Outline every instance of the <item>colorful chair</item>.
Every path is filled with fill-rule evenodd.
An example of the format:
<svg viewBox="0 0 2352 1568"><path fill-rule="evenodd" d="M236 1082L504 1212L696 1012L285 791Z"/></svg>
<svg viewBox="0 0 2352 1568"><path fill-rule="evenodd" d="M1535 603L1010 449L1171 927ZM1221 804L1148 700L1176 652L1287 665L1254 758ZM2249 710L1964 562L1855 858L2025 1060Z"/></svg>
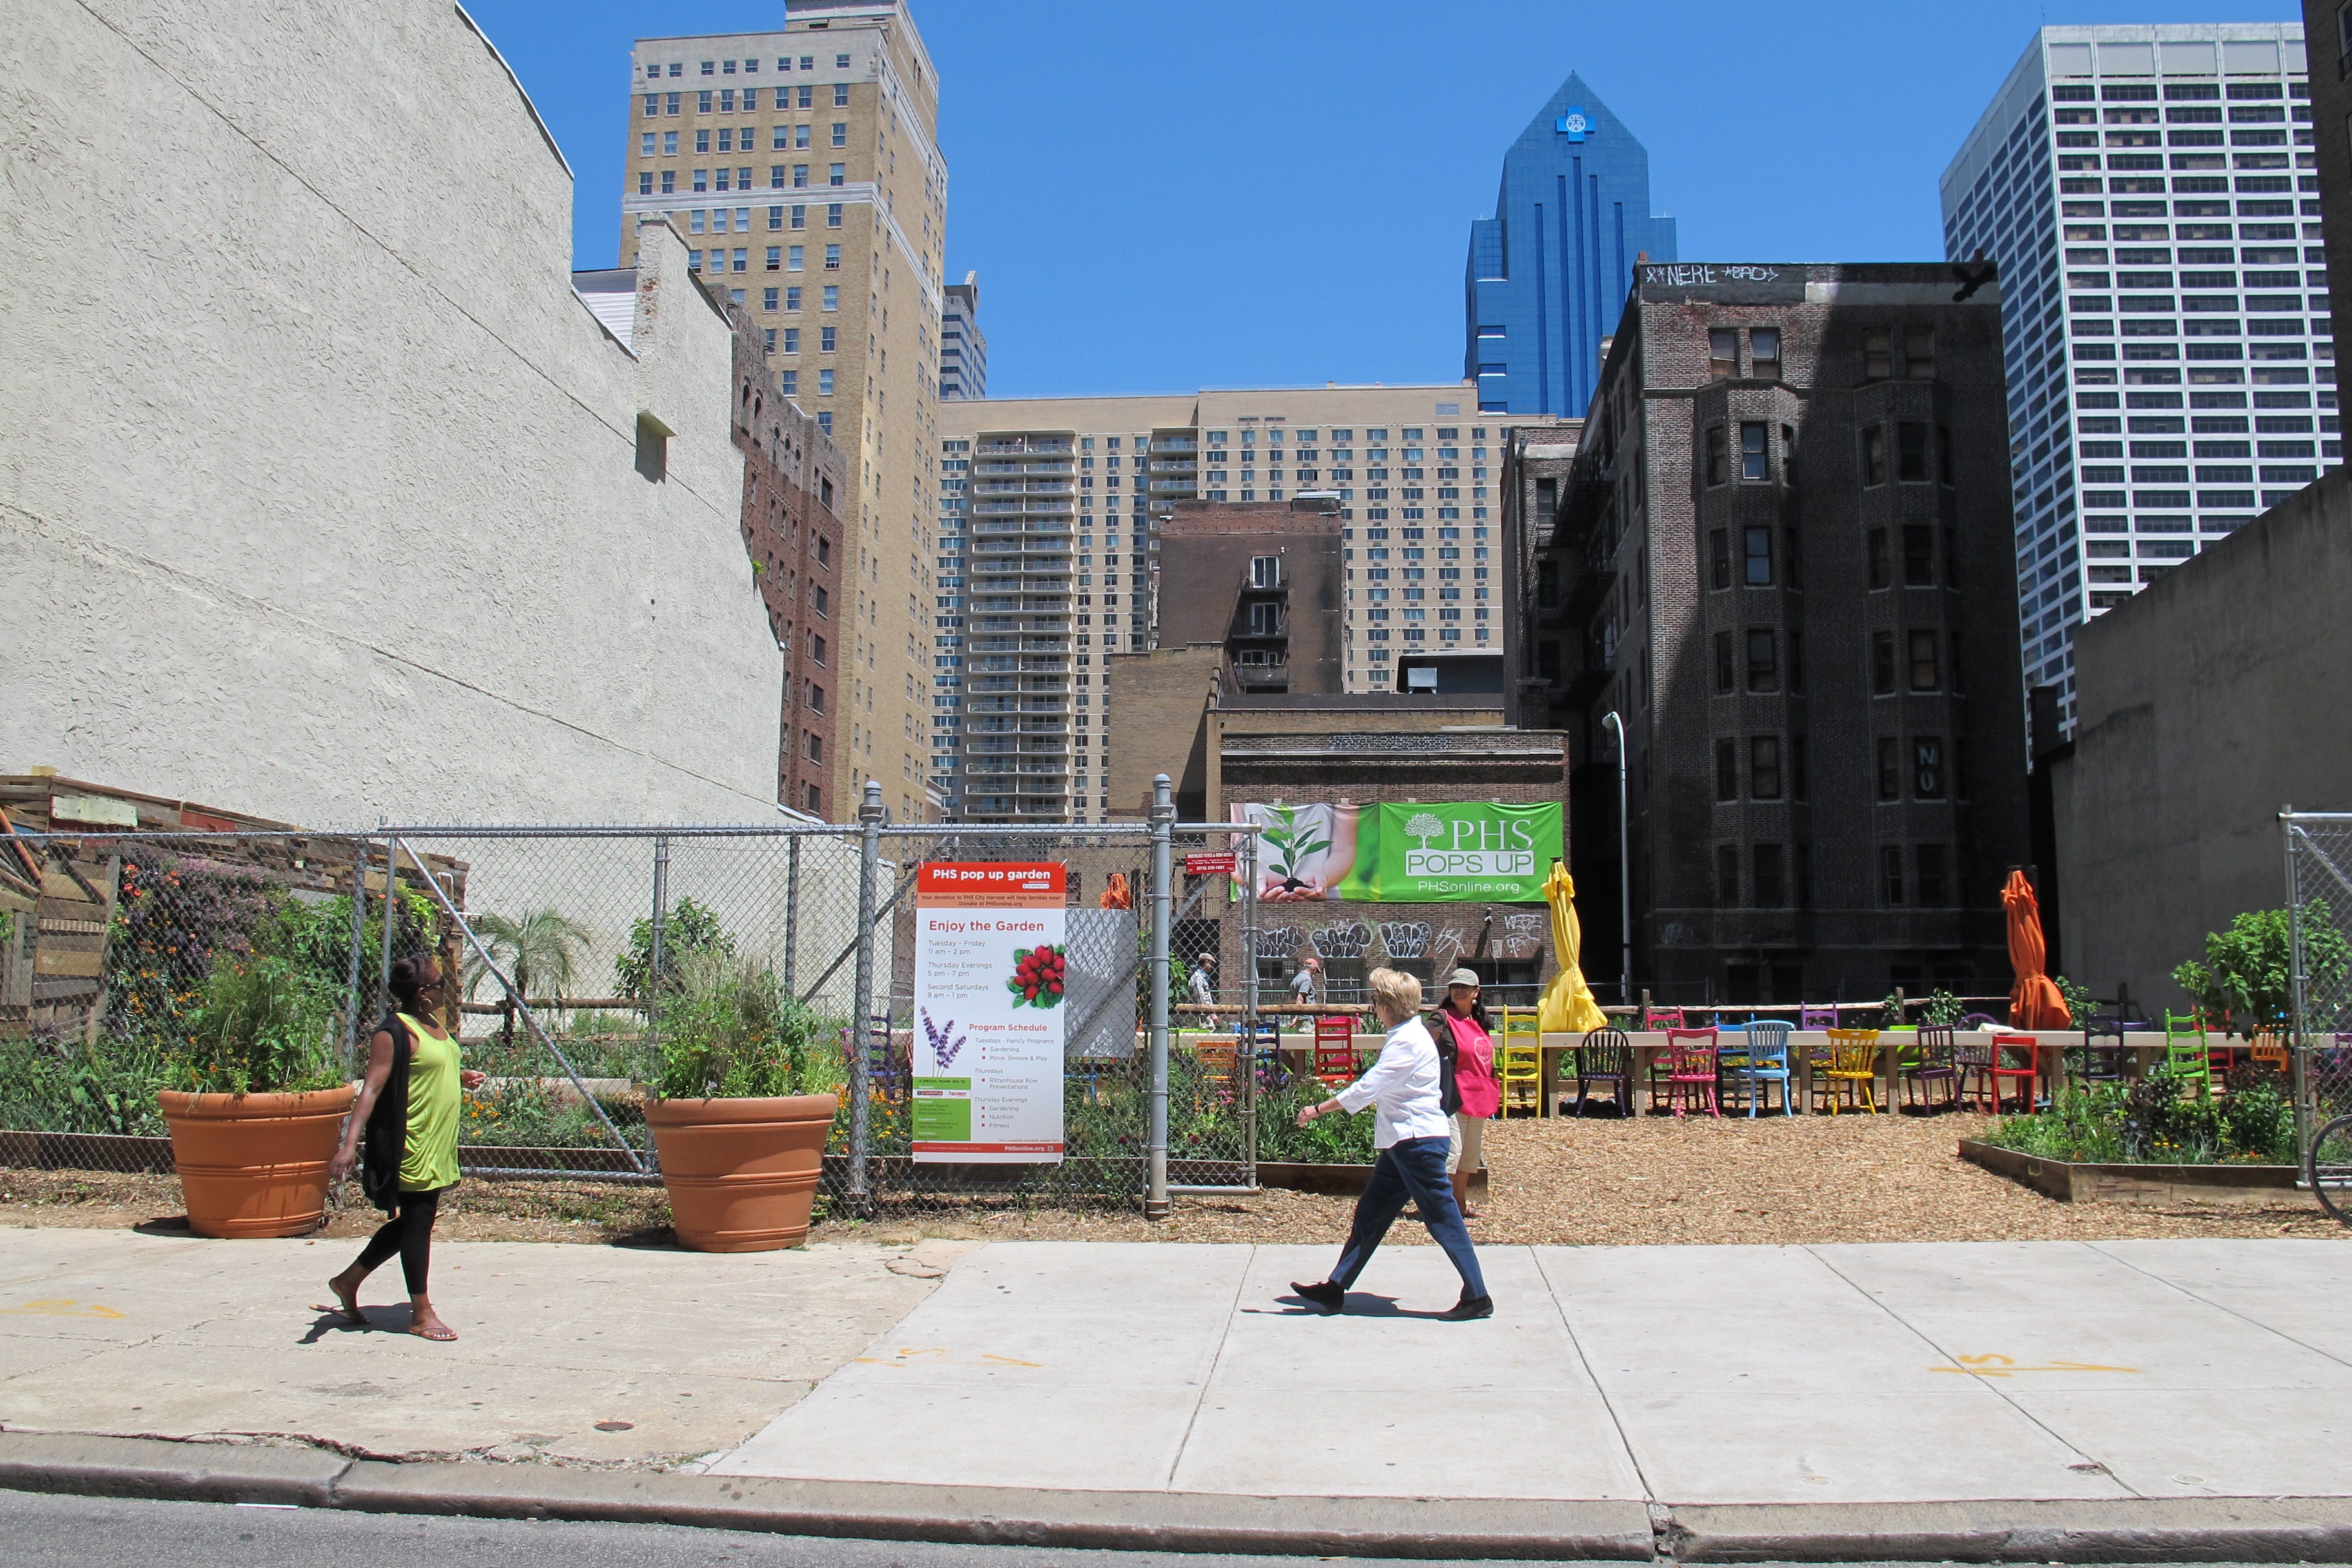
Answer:
<svg viewBox="0 0 2352 1568"><path fill-rule="evenodd" d="M2211 1053L2200 1014L2194 1009L2187 1016L2177 1015L2167 1009L2163 1014L2167 1070L2175 1079L2196 1085L2200 1099L2210 1097L2211 1090Z"/></svg>
<svg viewBox="0 0 2352 1568"><path fill-rule="evenodd" d="M1645 1030L1671 1029L1685 1027L1685 1021L1683 1008L1677 1007L1652 1007L1644 1010L1643 1026Z"/></svg>
<svg viewBox="0 0 2352 1568"><path fill-rule="evenodd" d="M1915 1089L1922 1110L1933 1110L1932 1084L1938 1081L1945 1083L1947 1109L1957 1109L1958 1097L1956 1031L1952 1026L1921 1026L1914 1061L1900 1068L1906 1108L1911 1104Z"/></svg>
<svg viewBox="0 0 2352 1568"><path fill-rule="evenodd" d="M2021 1079L2021 1109L2031 1110L2033 1101L2034 1085L2040 1075L2038 1057L2041 1045L2032 1035L1995 1034L1982 1046L1959 1047L1956 1054L1961 1068L1963 1098L1969 1092L1969 1079L1973 1073L1979 1107L1997 1113L2002 1101L2001 1082L2005 1079ZM2007 1057L2011 1051L2023 1051L2026 1062L2021 1066L2011 1063Z"/></svg>
<svg viewBox="0 0 2352 1568"><path fill-rule="evenodd" d="M2253 1035L2250 1053L2252 1061L2284 1071L2288 1064L2288 1051L2285 1033L2274 1030L2260 1030Z"/></svg>
<svg viewBox="0 0 2352 1568"><path fill-rule="evenodd" d="M1576 1048L1576 1116L1583 1117L1591 1085L1605 1083L1612 1086L1612 1097L1621 1117L1630 1118L1633 1113L1632 1081L1633 1072L1632 1042L1626 1033L1611 1026L1591 1030Z"/></svg>
<svg viewBox="0 0 2352 1568"><path fill-rule="evenodd" d="M2123 1082L2126 1077L2125 1026L2119 1019L2107 1015L2091 1018L2083 1027L2083 1044L2074 1066L2084 1084ZM2062 1052L2062 1058L2074 1055L2075 1051Z"/></svg>
<svg viewBox="0 0 2352 1568"><path fill-rule="evenodd" d="M1957 1027L1961 1030L1969 1031L1996 1029L2001 1026L2000 1023L1990 1015L1979 1012L1967 1015L1958 1021Z"/></svg>
<svg viewBox="0 0 2352 1568"><path fill-rule="evenodd" d="M1358 1060L1354 1041L1354 1020L1351 1016L1317 1016L1313 1042L1313 1075L1328 1086L1341 1087L1359 1077Z"/></svg>
<svg viewBox="0 0 2352 1568"><path fill-rule="evenodd" d="M1709 1115L1721 1118L1717 1091L1717 1030L1709 1027L1697 1029L1671 1028L1667 1032L1665 1086L1670 1108L1677 1119L1687 1110L1705 1110Z"/></svg>
<svg viewBox="0 0 2352 1568"><path fill-rule="evenodd" d="M1780 1089L1780 1101L1784 1116L1794 1116L1790 1039L1793 1027L1786 1022L1768 1020L1748 1025L1742 1058L1727 1069L1737 1087L1745 1091L1749 1119L1756 1119L1766 1085L1777 1082Z"/></svg>
<svg viewBox="0 0 2352 1568"><path fill-rule="evenodd" d="M1875 1115L1877 1065L1879 1031L1875 1029L1838 1029L1828 1031L1827 1062L1817 1068L1813 1085L1816 1110L1825 1100L1833 1118L1842 1106L1858 1103L1870 1113Z"/></svg>
<svg viewBox="0 0 2352 1568"><path fill-rule="evenodd" d="M1529 1111L1540 1114L1541 1081L1540 1034L1537 1011L1530 1008L1499 1008L1498 1035L1495 1041L1497 1076L1503 1100L1498 1113L1507 1119L1515 1105L1524 1102Z"/></svg>
<svg viewBox="0 0 2352 1568"><path fill-rule="evenodd" d="M1800 1005L1799 1027L1806 1033L1840 1027L1839 1009L1835 1004L1822 1007Z"/></svg>
<svg viewBox="0 0 2352 1568"><path fill-rule="evenodd" d="M1234 1075L1236 1058L1236 1046L1234 1037L1204 1037L1194 1040L1193 1047L1201 1077L1205 1081L1221 1084L1230 1084Z"/></svg>

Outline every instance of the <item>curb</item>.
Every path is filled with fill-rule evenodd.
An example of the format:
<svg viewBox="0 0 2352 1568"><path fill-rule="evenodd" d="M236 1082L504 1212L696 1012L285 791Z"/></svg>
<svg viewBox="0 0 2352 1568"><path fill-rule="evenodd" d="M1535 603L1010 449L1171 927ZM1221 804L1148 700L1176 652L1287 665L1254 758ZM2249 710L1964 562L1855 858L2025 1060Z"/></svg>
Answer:
<svg viewBox="0 0 2352 1568"><path fill-rule="evenodd" d="M2352 1498L2183 1499L1852 1504L1654 1505L1624 1500L1383 1499L1065 1490L842 1482L499 1464L354 1460L314 1448L0 1431L0 1489L159 1500L277 1503L369 1512L677 1525L837 1538L1175 1552L1622 1562L2352 1563Z"/></svg>

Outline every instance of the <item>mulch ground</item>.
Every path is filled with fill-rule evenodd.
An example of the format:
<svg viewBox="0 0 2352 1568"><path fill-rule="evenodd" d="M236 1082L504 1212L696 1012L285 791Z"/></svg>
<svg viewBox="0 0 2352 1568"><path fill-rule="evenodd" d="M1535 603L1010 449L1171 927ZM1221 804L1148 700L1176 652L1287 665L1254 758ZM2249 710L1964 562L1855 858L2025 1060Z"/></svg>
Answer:
<svg viewBox="0 0 2352 1568"><path fill-rule="evenodd" d="M1929 1116L1515 1121L1493 1125L1486 1141L1492 1184L1473 1234L1494 1244L1675 1245L2182 1237L2352 1237L2302 1194L2282 1191L2274 1204L2206 1207L2060 1203L1958 1159L1955 1145L1988 1124L1981 1116ZM924 1237L1337 1244L1347 1227L1352 1199L1272 1190L1255 1195L1178 1198L1170 1221L1155 1226L1129 1210L958 1205L853 1223L819 1218L812 1238L898 1241ZM668 1245L667 1201L659 1189L578 1183L467 1182L443 1201L438 1233L448 1239ZM171 1176L0 1170L0 1226L139 1226L161 1234L186 1234L177 1181ZM381 1221L353 1193L319 1235L358 1238ZM1397 1229L1396 1243L1426 1242L1416 1225Z"/></svg>

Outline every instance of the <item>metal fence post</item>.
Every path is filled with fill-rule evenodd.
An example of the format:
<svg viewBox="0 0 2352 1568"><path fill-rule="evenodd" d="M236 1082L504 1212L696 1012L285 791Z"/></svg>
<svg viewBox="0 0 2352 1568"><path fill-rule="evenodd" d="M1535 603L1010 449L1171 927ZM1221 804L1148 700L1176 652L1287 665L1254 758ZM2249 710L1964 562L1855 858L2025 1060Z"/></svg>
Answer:
<svg viewBox="0 0 2352 1568"><path fill-rule="evenodd" d="M1150 1082L1149 1098L1147 1219L1165 1219L1170 1212L1168 1173L1169 1114L1169 953L1172 892L1171 835L1174 809L1170 776L1155 774L1150 816L1152 890L1150 964L1150 1018L1149 1041Z"/></svg>
<svg viewBox="0 0 2352 1568"><path fill-rule="evenodd" d="M362 840L355 842L349 957L346 991L346 1025L344 1058L347 1071L356 1071L360 1020L360 974L363 952L364 879L367 861L367 842Z"/></svg>
<svg viewBox="0 0 2352 1568"><path fill-rule="evenodd" d="M386 873L379 985L379 999L389 1011L391 1002L390 976L397 917L397 861L400 841L397 837L387 837Z"/></svg>
<svg viewBox="0 0 2352 1568"><path fill-rule="evenodd" d="M2287 906L2290 929L2288 1029L2295 1137L2299 1154L2307 1152L2313 1131L2311 1107L2307 1104L2308 1082L2305 1031L2306 966L2293 806L2284 805L2279 816L2282 827Z"/></svg>
<svg viewBox="0 0 2352 1568"><path fill-rule="evenodd" d="M784 922L783 987L787 994L796 994L797 921L800 877L801 838L796 835L787 839L787 871L786 907Z"/></svg>
<svg viewBox="0 0 2352 1568"><path fill-rule="evenodd" d="M847 1037L849 1046L848 1081L851 1097L849 1137L849 1190L852 1208L862 1216L871 1206L867 1163L870 1147L868 1111L868 1036L874 969L874 926L876 922L880 832L884 813L881 787L877 781L866 781L858 815L862 831L855 973Z"/></svg>

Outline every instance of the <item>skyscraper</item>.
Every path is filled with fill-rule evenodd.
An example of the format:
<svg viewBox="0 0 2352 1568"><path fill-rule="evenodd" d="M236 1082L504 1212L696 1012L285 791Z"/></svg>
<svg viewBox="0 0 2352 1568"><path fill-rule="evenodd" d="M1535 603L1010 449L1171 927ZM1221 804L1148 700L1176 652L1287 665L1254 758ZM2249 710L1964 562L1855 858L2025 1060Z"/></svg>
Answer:
<svg viewBox="0 0 2352 1568"><path fill-rule="evenodd" d="M968 271L962 283L946 285L940 338L940 396L944 402L980 399L986 397L987 342L978 325L979 289L976 271Z"/></svg>
<svg viewBox="0 0 2352 1568"><path fill-rule="evenodd" d="M2074 629L2313 479L2341 455L2314 134L2302 27L2290 24L2045 27L2039 32L1941 179L1947 255L1961 265L1980 253L2000 265L2025 679L2055 689L2061 731L2072 733Z"/></svg>
<svg viewBox="0 0 2352 1568"><path fill-rule="evenodd" d="M1599 376L1601 339L1615 326L1639 258L1666 262L1675 256L1675 220L1651 215L1647 153L1578 75L1571 74L1507 153L1493 218L1472 222L1465 279L1465 378L1477 381L1479 413L1583 416Z"/></svg>
<svg viewBox="0 0 2352 1568"><path fill-rule="evenodd" d="M640 216L666 215L712 294L758 330L770 388L810 412L844 457L844 579L793 650L798 692L815 683L833 694L830 802L856 803L864 779L880 780L887 805L902 821L931 817L920 679L930 626L932 521L928 479L936 458L947 170L935 142L940 81L904 0L791 0L783 30L759 34L638 39L633 54L623 210L622 266L633 264Z"/></svg>

